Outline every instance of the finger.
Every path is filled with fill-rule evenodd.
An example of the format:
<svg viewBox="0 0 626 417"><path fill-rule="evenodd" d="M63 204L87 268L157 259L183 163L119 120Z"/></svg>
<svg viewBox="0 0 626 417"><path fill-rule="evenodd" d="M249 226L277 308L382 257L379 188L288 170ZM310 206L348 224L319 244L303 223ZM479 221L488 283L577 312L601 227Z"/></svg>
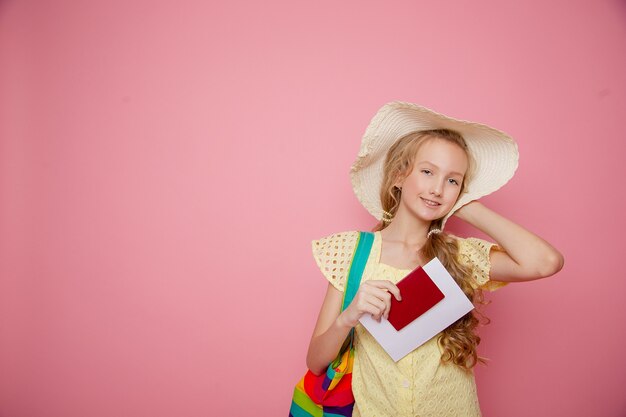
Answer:
<svg viewBox="0 0 626 417"><path fill-rule="evenodd" d="M391 294L387 288L388 287L384 284L380 286L372 285L366 289L365 293L376 297L384 303L384 307L382 309L381 317L388 319L389 314L391 307ZM381 305L377 303L378 307ZM380 283L383 283L381 280ZM384 286L382 289L381 286Z"/></svg>
<svg viewBox="0 0 626 417"><path fill-rule="evenodd" d="M381 316L387 319L391 306L391 294L386 290L381 289L377 289L377 291L375 294L379 302L379 303L375 304L381 308Z"/></svg>
<svg viewBox="0 0 626 417"><path fill-rule="evenodd" d="M377 314L382 313L386 307L386 306L385 302L375 295L368 294L364 299L363 301L368 304L374 306L377 310Z"/></svg>
<svg viewBox="0 0 626 417"><path fill-rule="evenodd" d="M383 280L378 280L376 281L368 281L370 282L377 288L384 289L388 291L393 294L395 298L399 301L401 301L401 296L399 288L396 285L389 281Z"/></svg>
<svg viewBox="0 0 626 417"><path fill-rule="evenodd" d="M361 311L365 314L365 313L369 313L372 317L372 318L376 320L380 320L381 312L382 314L382 309L378 307L373 304L368 303L362 307Z"/></svg>
<svg viewBox="0 0 626 417"><path fill-rule="evenodd" d="M391 296L388 292L381 290L383 299L377 297L373 297L371 302L375 305L379 312L374 318L379 322L380 322L383 316L387 320L390 303Z"/></svg>
<svg viewBox="0 0 626 417"><path fill-rule="evenodd" d="M392 294L398 301L402 301L402 297L400 294L400 289L396 285L389 281L369 281L373 283L373 285L365 290L368 292L373 293L377 290L388 292Z"/></svg>
<svg viewBox="0 0 626 417"><path fill-rule="evenodd" d="M388 319L391 307L391 297L389 296L385 301L385 307L383 311L383 315L385 319Z"/></svg>

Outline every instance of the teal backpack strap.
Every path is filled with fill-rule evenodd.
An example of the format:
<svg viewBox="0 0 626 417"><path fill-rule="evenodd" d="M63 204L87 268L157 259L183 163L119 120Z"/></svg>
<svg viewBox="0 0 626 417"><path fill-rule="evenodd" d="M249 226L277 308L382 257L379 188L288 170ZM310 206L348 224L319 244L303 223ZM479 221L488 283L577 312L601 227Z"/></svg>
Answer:
<svg viewBox="0 0 626 417"><path fill-rule="evenodd" d="M351 303L359 288L363 272L373 245L374 234L370 232L359 232L356 249L353 256L349 269L347 281L342 304L342 311Z"/></svg>

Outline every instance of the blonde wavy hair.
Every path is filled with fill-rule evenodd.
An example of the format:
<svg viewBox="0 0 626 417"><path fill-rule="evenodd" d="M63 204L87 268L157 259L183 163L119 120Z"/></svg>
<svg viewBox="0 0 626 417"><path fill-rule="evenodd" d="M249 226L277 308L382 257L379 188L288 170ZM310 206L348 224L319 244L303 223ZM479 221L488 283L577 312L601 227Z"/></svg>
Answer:
<svg viewBox="0 0 626 417"><path fill-rule="evenodd" d="M438 129L410 133L397 140L387 152L380 195L383 210L394 216L399 206L402 190L394 185L401 179L409 175L413 168L415 157L420 146L429 140L438 139L446 140L459 146L465 151L468 159L468 168L463 180L459 197L463 194L470 179L475 165L465 141L461 135L455 131L444 129ZM480 312L475 309L458 320L442 332L439 342L443 349L441 360L445 362L451 362L467 371L471 370L479 361L484 364L485 360L477 355L477 347L480 342L480 338L475 331L480 322L479 317L488 323L488 319ZM456 239L443 232L439 233L431 233L424 246L421 250L423 257L428 260L437 257L450 273L466 295L474 303L485 304L481 290L474 290L470 283L473 278L473 271L472 266L461 263L458 259L458 246ZM441 219L431 222L430 230L441 228ZM380 231L387 227L387 223L381 221L373 230Z"/></svg>

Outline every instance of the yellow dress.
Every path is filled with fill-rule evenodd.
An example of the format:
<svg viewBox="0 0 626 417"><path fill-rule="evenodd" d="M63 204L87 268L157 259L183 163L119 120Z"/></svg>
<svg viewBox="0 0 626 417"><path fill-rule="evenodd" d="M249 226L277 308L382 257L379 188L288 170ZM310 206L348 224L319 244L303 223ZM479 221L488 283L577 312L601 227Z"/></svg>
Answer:
<svg viewBox="0 0 626 417"><path fill-rule="evenodd" d="M481 416L473 372L467 372L455 365L441 362L441 352L437 335L395 363L363 326L357 325L355 347L356 352L352 383L355 400L354 417L390 417L438 417ZM358 232L352 231L335 234L312 242L314 258L323 274L334 287L343 292L349 264L357 242ZM471 285L493 291L506 283L489 280L489 253L494 244L480 239L472 238L458 238L459 256L462 262L474 265L474 281ZM384 279L396 283L410 272L380 263L380 257L382 240L379 232L375 232L373 246L362 277L362 282L374 279Z"/></svg>

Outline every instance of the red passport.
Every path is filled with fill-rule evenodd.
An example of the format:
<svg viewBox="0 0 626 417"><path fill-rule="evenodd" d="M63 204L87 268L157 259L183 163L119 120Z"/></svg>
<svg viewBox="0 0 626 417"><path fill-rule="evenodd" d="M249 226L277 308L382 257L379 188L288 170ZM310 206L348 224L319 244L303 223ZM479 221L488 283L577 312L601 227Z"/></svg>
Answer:
<svg viewBox="0 0 626 417"><path fill-rule="evenodd" d="M418 267L396 284L400 290L402 301L397 301L392 295L391 300L391 305L388 320L396 330L400 330L430 309L443 299L445 296L422 268Z"/></svg>

